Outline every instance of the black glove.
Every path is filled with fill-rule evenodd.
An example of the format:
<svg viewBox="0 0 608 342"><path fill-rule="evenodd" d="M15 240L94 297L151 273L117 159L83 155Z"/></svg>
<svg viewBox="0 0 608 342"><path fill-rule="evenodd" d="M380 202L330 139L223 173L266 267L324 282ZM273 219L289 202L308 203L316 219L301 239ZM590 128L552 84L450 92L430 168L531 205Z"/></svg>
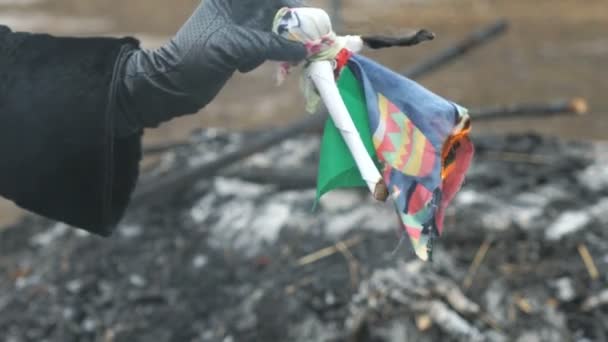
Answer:
<svg viewBox="0 0 608 342"><path fill-rule="evenodd" d="M122 77L119 81L119 104L124 115L122 126L132 131L140 130L145 127L154 127L177 116L196 112L206 105L215 97L235 71L247 72L253 70L267 60L298 62L306 57L306 49L302 44L290 41L270 32L275 13L283 6L295 5L284 0L205 0L173 38L161 48L154 50L136 50L126 57Z"/></svg>

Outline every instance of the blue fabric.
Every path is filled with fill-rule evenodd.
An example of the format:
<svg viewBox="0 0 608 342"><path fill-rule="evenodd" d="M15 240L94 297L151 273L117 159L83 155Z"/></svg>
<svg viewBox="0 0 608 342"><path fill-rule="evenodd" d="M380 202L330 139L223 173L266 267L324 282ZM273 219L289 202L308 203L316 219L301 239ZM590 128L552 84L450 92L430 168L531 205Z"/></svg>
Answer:
<svg viewBox="0 0 608 342"><path fill-rule="evenodd" d="M461 119L460 107L428 90L417 83L361 55L354 55L350 60L348 66L362 86L367 105L371 136L378 132L374 139L377 157L384 162L383 178L394 201L395 207L404 230L408 233L416 254L425 260L431 257L433 239L439 235L442 229L443 217L439 209L442 203L442 153L444 145Z"/></svg>
<svg viewBox="0 0 608 342"><path fill-rule="evenodd" d="M353 56L349 62L349 67L361 82L365 93L370 123L371 135L375 131L379 124L378 94L381 94L394 104L422 131L425 136L434 146L439 158L444 143L459 119L459 113L457 105L439 96L417 83L366 57L358 54ZM434 191L440 184L440 173L441 163L436 163L434 171L427 177L417 179L430 191ZM408 183L407 176L397 172L394 177L403 178L402 182Z"/></svg>

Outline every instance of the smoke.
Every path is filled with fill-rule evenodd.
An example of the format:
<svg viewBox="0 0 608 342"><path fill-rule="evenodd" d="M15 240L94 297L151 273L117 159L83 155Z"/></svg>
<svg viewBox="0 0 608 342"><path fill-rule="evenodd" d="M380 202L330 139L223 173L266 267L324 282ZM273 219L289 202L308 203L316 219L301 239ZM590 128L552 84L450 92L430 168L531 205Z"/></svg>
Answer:
<svg viewBox="0 0 608 342"><path fill-rule="evenodd" d="M236 22L240 25L261 30L268 31L271 29L274 17L278 10L283 7L293 7L304 6L304 1L298 0L232 0L233 6L233 14Z"/></svg>

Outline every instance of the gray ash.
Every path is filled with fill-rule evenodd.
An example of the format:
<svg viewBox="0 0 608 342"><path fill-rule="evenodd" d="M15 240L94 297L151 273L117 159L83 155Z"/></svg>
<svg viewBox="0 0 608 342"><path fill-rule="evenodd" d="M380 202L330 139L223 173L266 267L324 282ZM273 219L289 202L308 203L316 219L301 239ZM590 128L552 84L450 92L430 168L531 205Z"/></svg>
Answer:
<svg viewBox="0 0 608 342"><path fill-rule="evenodd" d="M580 246L587 247L600 271L608 266L608 234L604 212L608 205L608 174L600 172L608 166L595 159L595 146L533 136L475 138L478 154L465 186L447 215L445 233L438 241L433 263L418 262L406 242L393 254L398 239L392 207L373 203L367 194L344 190L327 196L318 212L311 212L314 190L292 190L225 177L204 180L161 204L132 210L118 231L110 240L93 237L35 216L0 232L0 329L4 341L400 341L407 340L433 341L508 340L577 341L601 340L607 332L608 295L601 291L608 285L605 273L591 281L579 253ZM285 143L235 166L235 169L266 166L291 169L311 164L316 158L319 137L306 137ZM201 156L221 153L223 147L247 140L241 135L204 130L192 139L194 145L173 151L165 167L170 171L201 162ZM303 264L301 257L334 245L338 241L350 242L349 249ZM463 286L475 255L484 241L491 241L487 255L468 287Z"/></svg>

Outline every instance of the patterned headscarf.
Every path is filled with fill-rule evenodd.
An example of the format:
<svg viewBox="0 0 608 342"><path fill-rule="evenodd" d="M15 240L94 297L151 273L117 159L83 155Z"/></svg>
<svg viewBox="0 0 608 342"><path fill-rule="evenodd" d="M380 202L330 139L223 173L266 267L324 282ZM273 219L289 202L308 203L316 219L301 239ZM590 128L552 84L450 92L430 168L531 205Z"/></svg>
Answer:
<svg viewBox="0 0 608 342"><path fill-rule="evenodd" d="M285 7L278 11L273 24L273 32L291 40L302 42L306 47L308 51L308 56L306 60L307 65L315 61L322 61L327 60L333 62L342 49L346 47L348 41L347 37L337 36L332 27L331 21L328 15L324 10L315 8L299 8L295 9ZM301 80L301 87L306 100L306 108L308 112L314 113L317 109L320 103L320 99L311 80L303 73ZM277 73L277 83L280 85L291 71L293 65L286 63L280 63Z"/></svg>

